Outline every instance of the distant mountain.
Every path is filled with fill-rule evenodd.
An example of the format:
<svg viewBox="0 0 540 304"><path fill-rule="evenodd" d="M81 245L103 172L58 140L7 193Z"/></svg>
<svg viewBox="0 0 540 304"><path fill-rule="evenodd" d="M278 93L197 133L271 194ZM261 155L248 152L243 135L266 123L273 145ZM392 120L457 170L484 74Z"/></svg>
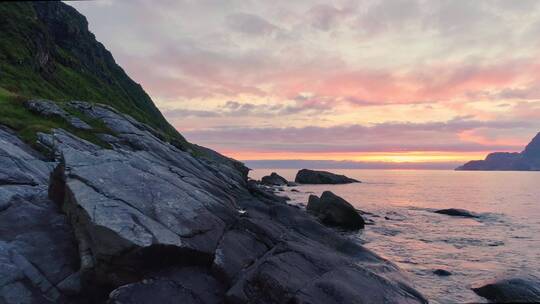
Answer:
<svg viewBox="0 0 540 304"><path fill-rule="evenodd" d="M490 154L483 160L473 160L455 169L458 170L494 171L540 171L540 133L538 133L521 153L496 152Z"/></svg>
<svg viewBox="0 0 540 304"><path fill-rule="evenodd" d="M44 98L59 101L82 100L107 104L161 131L169 138L184 141L180 135L165 119L141 86L132 80L116 62L111 54L95 37L89 30L86 18L70 6L60 2L37 1L35 2L5 2L0 5L0 65L0 93L6 92L27 98ZM0 113L4 116L8 113Z"/></svg>

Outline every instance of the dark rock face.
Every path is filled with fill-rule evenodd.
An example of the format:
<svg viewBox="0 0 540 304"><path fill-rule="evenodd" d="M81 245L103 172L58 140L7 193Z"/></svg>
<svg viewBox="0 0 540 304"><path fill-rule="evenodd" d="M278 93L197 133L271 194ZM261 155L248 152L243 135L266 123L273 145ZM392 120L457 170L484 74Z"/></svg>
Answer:
<svg viewBox="0 0 540 304"><path fill-rule="evenodd" d="M360 229L364 228L365 222L361 215L356 210L353 206L342 198L329 191L324 191L320 198L314 195L310 195L307 206L307 210L315 215L326 225L339 227L352 230Z"/></svg>
<svg viewBox="0 0 540 304"><path fill-rule="evenodd" d="M301 210L287 205L283 200L256 183L246 181L245 172L235 166L234 162L216 162L197 158L156 137L151 128L106 106L73 102L66 104L89 116L102 121L113 133L102 136L113 148L104 148L83 140L59 128L50 134L39 134L39 144L57 158L53 160L45 160L6 129L0 130L0 303L19 303L21 298L29 303L158 303L199 303L355 303L359 302L426 303L425 299L408 285L396 266L348 239L325 227ZM327 218L347 219L352 215L330 210ZM337 206L347 205L326 193L321 199L332 199Z"/></svg>
<svg viewBox="0 0 540 304"><path fill-rule="evenodd" d="M436 213L443 214L451 216L456 216L474 218L478 218L478 215L475 214L467 210L461 209L449 208L451 209L444 209L433 211Z"/></svg>
<svg viewBox="0 0 540 304"><path fill-rule="evenodd" d="M540 302L540 279L535 276L527 275L527 276L499 279L487 283L483 283L477 286L472 288L475 293L491 301L498 303L535 303Z"/></svg>
<svg viewBox="0 0 540 304"><path fill-rule="evenodd" d="M296 174L295 182L302 184L338 184L359 183L360 181L347 177L343 175L339 175L324 171L318 171L306 169L302 169Z"/></svg>
<svg viewBox="0 0 540 304"><path fill-rule="evenodd" d="M524 151L520 153L495 152L488 155L485 160L477 160L471 161L455 169L457 170L490 171L536 171L540 170L540 134L539 132L526 147Z"/></svg>
<svg viewBox="0 0 540 304"><path fill-rule="evenodd" d="M180 302L187 304L197 304L201 303L210 304L216 304L223 303L224 293L224 286L220 283L210 274L205 269L189 267L172 269L149 277L141 282L126 285L117 289L111 293L108 303L113 304L136 303L146 303L175 304Z"/></svg>
<svg viewBox="0 0 540 304"><path fill-rule="evenodd" d="M453 274L449 271L444 269L437 269L433 271L433 273L439 276L449 276Z"/></svg>
<svg viewBox="0 0 540 304"><path fill-rule="evenodd" d="M288 185L288 181L287 180L276 173L274 172L273 172L268 176L266 176L262 177L261 182L261 184L273 186L283 186Z"/></svg>

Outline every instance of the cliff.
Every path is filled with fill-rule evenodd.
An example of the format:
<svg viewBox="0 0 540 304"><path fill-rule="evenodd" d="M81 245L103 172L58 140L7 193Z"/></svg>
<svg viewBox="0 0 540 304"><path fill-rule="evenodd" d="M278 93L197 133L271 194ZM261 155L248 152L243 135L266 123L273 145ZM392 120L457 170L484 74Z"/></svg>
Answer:
<svg viewBox="0 0 540 304"><path fill-rule="evenodd" d="M122 68L117 65L113 57L88 29L87 19L73 8L61 2L5 2L0 5L0 74L0 87L13 94L30 98L35 97L51 99L59 101L82 100L110 105L142 122L162 131L169 136L181 138L174 128L169 125L141 86L128 77Z"/></svg>
<svg viewBox="0 0 540 304"><path fill-rule="evenodd" d="M483 160L477 160L471 161L455 169L464 171L468 170L481 171L536 171L540 170L540 133L538 133L521 153L496 152L490 154Z"/></svg>

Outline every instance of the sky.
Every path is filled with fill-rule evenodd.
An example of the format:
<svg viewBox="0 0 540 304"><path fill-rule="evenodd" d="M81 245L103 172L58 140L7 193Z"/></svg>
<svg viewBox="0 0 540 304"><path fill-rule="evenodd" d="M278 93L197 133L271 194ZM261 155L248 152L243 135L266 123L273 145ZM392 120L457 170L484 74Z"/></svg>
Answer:
<svg viewBox="0 0 540 304"><path fill-rule="evenodd" d="M212 148L236 159L278 164L293 160L372 164L447 167L473 159L482 159L491 151L520 151L540 129L540 1L383 0L343 1L168 0L154 1L130 0L99 0L68 3L87 17L90 29L113 54L116 60L136 82L140 82L164 115L189 141Z"/></svg>

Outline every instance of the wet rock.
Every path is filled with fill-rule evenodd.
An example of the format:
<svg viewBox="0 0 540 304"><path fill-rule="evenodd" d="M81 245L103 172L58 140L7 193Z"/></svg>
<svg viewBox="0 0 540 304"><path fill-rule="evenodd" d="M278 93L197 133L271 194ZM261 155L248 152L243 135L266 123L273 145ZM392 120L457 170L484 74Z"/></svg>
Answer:
<svg viewBox="0 0 540 304"><path fill-rule="evenodd" d="M297 174L295 178L295 183L306 184L341 184L356 183L360 183L360 181L347 177L344 175L339 175L324 171L318 171L306 169L301 169Z"/></svg>
<svg viewBox="0 0 540 304"><path fill-rule="evenodd" d="M287 180L276 173L274 172L273 171L270 175L262 177L261 182L261 184L265 185L276 186L284 186L288 184L288 182Z"/></svg>
<svg viewBox="0 0 540 304"><path fill-rule="evenodd" d="M497 303L533 303L540 302L540 280L538 277L530 275L525 275L521 276L496 279L491 281L478 284L471 289L480 296Z"/></svg>
<svg viewBox="0 0 540 304"><path fill-rule="evenodd" d="M449 271L444 269L437 269L433 271L433 273L439 276L449 276L453 274Z"/></svg>
<svg viewBox="0 0 540 304"><path fill-rule="evenodd" d="M342 198L329 191L324 191L320 198L314 195L310 195L307 207L307 210L317 216L325 225L341 227L342 228L352 230L360 229L364 228L365 223L364 219L360 215L353 206Z"/></svg>
<svg viewBox="0 0 540 304"><path fill-rule="evenodd" d="M461 209L449 208L451 209L443 209L434 211L435 213L448 215L451 216L456 216L474 218L478 218L479 216L467 210Z"/></svg>

